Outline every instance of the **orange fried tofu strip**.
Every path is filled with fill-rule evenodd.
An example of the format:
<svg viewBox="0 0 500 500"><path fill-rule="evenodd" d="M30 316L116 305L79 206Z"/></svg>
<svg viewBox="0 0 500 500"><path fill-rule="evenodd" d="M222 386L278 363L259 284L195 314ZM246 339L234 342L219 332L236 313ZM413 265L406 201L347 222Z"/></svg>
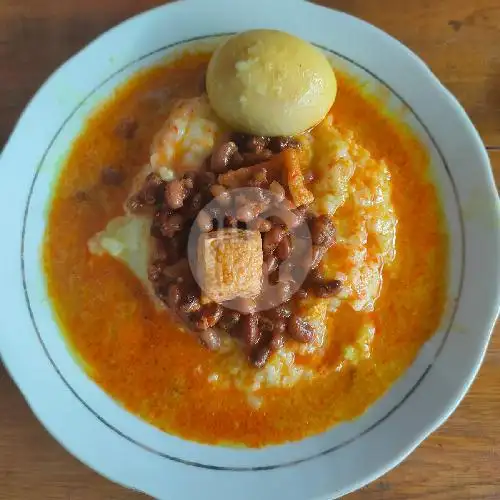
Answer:
<svg viewBox="0 0 500 500"><path fill-rule="evenodd" d="M281 153L284 158L285 176L290 194L295 205L298 206L309 204L314 201L314 196L306 187L300 164L299 154L295 149L289 148L291 149L286 149Z"/></svg>

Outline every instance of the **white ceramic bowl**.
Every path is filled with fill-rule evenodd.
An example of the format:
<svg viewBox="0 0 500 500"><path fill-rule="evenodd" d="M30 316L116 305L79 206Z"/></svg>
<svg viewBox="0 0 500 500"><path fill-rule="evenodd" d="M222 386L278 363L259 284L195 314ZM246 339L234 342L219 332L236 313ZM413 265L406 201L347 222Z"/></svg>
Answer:
<svg viewBox="0 0 500 500"><path fill-rule="evenodd" d="M395 466L450 415L469 387L481 363L498 310L500 281L499 260L500 251L499 204L486 152L477 133L460 105L415 55L383 32L353 17L297 0L241 0L190 0L161 7L131 19L97 39L53 74L26 108L1 157L0 218L2 230L0 300L3 309L0 342L2 359L38 418L61 444L87 465L116 482L160 498L275 499L333 498L361 487ZM400 113L429 148L433 174L443 200L451 238L448 301L442 324L408 371L387 394L358 419L299 442L256 450L242 450L191 443L164 433L125 411L84 374L68 351L52 315L41 267L40 250L51 187L69 146L89 112L138 69L152 64L191 40L207 37L212 44L217 35L258 27L285 29L330 51L335 62L365 81L374 91L388 94L387 105Z"/></svg>

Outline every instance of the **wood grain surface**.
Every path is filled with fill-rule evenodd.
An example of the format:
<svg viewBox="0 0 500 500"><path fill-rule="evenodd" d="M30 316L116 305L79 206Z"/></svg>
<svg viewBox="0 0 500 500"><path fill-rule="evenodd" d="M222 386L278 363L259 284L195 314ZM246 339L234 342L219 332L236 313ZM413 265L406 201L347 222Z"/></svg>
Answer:
<svg viewBox="0 0 500 500"><path fill-rule="evenodd" d="M471 117L489 150L498 187L500 183L500 0L407 0L323 0L319 3L351 13L372 23L399 39L417 53L457 97ZM349 500L500 500L500 334L498 325L478 378L464 401L445 425L428 439L401 465L373 484L349 496ZM2 97L0 101L0 147L5 143L20 113L34 92L56 67L100 33L132 15L159 4L153 0L0 0L0 72ZM89 500L93 499L124 500L145 497L112 484L81 464L52 439L36 419L3 368L0 366L0 500Z"/></svg>

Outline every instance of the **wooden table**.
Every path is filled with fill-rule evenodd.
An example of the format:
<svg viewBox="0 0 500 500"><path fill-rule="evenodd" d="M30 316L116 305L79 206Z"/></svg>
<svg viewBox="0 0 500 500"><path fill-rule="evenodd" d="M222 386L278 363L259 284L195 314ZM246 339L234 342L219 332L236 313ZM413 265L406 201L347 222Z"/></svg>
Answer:
<svg viewBox="0 0 500 500"><path fill-rule="evenodd" d="M421 56L444 83L459 99L473 120L489 150L498 185L500 181L500 0L408 0L322 0L322 4L344 10L371 22L395 36ZM423 444L401 465L378 481L348 497L352 499L389 500L475 500L500 498L500 335L493 339L479 376L465 400L446 424ZM0 0L0 73L3 94L0 105L0 144L4 144L20 112L36 89L57 66L101 32L130 16L160 3L152 0ZM34 417L4 369L0 367L0 500L33 499L59 500L116 499L145 498L109 482L81 464L52 439Z"/></svg>

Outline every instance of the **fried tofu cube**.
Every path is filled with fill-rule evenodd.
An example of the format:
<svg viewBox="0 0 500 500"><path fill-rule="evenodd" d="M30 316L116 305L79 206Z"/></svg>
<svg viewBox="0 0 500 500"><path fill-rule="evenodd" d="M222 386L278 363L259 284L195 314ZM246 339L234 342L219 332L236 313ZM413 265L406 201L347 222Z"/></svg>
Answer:
<svg viewBox="0 0 500 500"><path fill-rule="evenodd" d="M201 285L204 295L219 303L239 297L246 298L254 298L260 293L262 285L262 270L263 262L262 241L260 231L243 230L229 228L201 235L198 244L198 275L202 281Z"/></svg>

